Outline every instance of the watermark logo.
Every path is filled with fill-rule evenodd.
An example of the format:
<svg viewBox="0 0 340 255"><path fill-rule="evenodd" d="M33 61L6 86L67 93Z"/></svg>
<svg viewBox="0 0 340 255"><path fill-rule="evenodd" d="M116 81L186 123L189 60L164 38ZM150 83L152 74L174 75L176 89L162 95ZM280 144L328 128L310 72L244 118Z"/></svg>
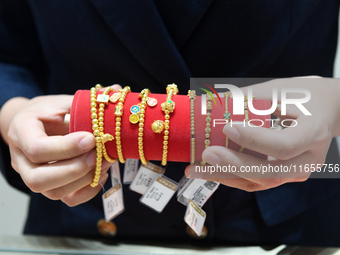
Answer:
<svg viewBox="0 0 340 255"><path fill-rule="evenodd" d="M280 92L281 96L280 100L281 108L281 115L283 116L287 115L287 105L291 104L296 106L303 114L307 116L311 116L311 114L306 108L303 104L308 102L311 98L311 94L309 90L302 88L281 88ZM242 90L238 87L234 85L228 84L214 84L215 87L209 86L211 90L213 90L216 96L220 101L222 107L221 96L224 97L224 94L220 95L215 89L228 89L233 99L233 106L232 111L233 115L244 115L244 100L245 96ZM253 101L253 93L252 88L247 88L247 95L248 105L249 111L256 115L269 115L275 112L278 106L278 89L273 87L272 91L272 104L270 109L264 110L259 110L254 108ZM201 103L201 111L202 115L206 115L206 94L203 93ZM304 97L296 99L288 98L288 93L296 93L303 94ZM201 90L205 91L215 102L214 96L211 92L204 89Z"/></svg>

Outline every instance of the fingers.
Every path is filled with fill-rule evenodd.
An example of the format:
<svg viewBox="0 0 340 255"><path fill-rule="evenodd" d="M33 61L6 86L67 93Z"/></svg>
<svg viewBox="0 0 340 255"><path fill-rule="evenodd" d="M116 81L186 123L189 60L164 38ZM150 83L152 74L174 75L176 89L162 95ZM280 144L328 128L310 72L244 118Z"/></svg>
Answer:
<svg viewBox="0 0 340 255"><path fill-rule="evenodd" d="M67 197L70 199L71 194L75 193L82 189L87 187L92 182L95 170L92 170L83 177L79 179L64 186L44 192L41 193L52 200L58 200ZM106 173L109 168L109 167L106 168L101 171L103 171L101 176L99 180L99 183L103 186L107 179L107 173ZM75 199L74 197L73 200Z"/></svg>
<svg viewBox="0 0 340 255"><path fill-rule="evenodd" d="M45 136L39 137L38 131L34 130L29 130L19 145L19 146L28 158L34 163L44 163L52 161L56 161L73 158L83 154L87 152L95 147L95 138L92 133L84 132L77 132L73 133L63 136Z"/></svg>
<svg viewBox="0 0 340 255"><path fill-rule="evenodd" d="M298 119L299 123L296 127L290 127L279 131L258 127L254 127L239 125L226 125L223 130L225 135L236 143L245 148L265 154L281 160L286 160L290 158L295 157L314 147L320 138L321 136L328 140L327 135L328 131L322 126L317 127L309 117L302 117Z"/></svg>
<svg viewBox="0 0 340 255"><path fill-rule="evenodd" d="M283 183L295 181L304 181L310 176L310 172L302 171L298 166L307 163L323 163L324 158L313 155L312 153L306 152L288 161L278 160L270 161L252 156L244 153L240 153L220 146L211 146L203 152L203 160L212 165L209 169L199 168L195 168L195 175L192 174L193 169L191 169L191 176L195 176L195 178L212 179L218 180L218 182L225 182L229 183L231 181L226 181L223 179L239 177L244 179L265 186L263 187L272 188L283 184Z"/></svg>
<svg viewBox="0 0 340 255"><path fill-rule="evenodd" d="M77 157L48 164L34 164L18 149L11 148L11 154L13 155L12 162L13 167L17 170L28 187L35 192L43 192L58 188L76 181L83 177L95 167L96 155L95 150ZM102 169L105 169L109 167L110 163L103 160Z"/></svg>
<svg viewBox="0 0 340 255"><path fill-rule="evenodd" d="M101 185L96 186L98 187L93 188L89 186L85 186L85 187L61 199L61 201L68 205L69 206L75 206L86 202L90 200L98 194L102 188L108 177L108 173L104 173L101 178L99 182Z"/></svg>

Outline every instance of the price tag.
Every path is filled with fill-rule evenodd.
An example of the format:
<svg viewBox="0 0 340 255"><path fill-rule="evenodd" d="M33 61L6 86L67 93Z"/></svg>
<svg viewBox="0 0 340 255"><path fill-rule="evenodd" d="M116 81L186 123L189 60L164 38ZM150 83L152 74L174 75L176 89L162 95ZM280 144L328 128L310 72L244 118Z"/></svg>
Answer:
<svg viewBox="0 0 340 255"><path fill-rule="evenodd" d="M112 187L114 187L121 183L120 169L118 160L117 160L111 165L110 169L111 177Z"/></svg>
<svg viewBox="0 0 340 255"><path fill-rule="evenodd" d="M123 183L126 184L130 184L134 179L136 175L138 170L138 166L139 160L137 159L126 159L126 162L124 166Z"/></svg>
<svg viewBox="0 0 340 255"><path fill-rule="evenodd" d="M184 176L181 180L179 186L179 188L177 194L177 200L182 204L187 206L190 200L191 200L196 203L199 207L202 207L210 197L217 189L220 183L212 181L210 181L199 179L189 179Z"/></svg>
<svg viewBox="0 0 340 255"><path fill-rule="evenodd" d="M161 213L172 197L176 191L178 186L177 183L170 179L164 176L158 176L151 185L141 198L140 202L148 206L158 212Z"/></svg>
<svg viewBox="0 0 340 255"><path fill-rule="evenodd" d="M199 236L201 235L202 231L205 221L206 217L206 213L197 205L191 200L188 203L188 204L185 215L184 220L193 231Z"/></svg>
<svg viewBox="0 0 340 255"><path fill-rule="evenodd" d="M121 184L116 185L118 186L113 187L106 192L102 195L103 205L105 218L106 222L108 222L124 211L123 193Z"/></svg>
<svg viewBox="0 0 340 255"><path fill-rule="evenodd" d="M141 165L133 181L130 186L130 189L138 193L143 194L145 193L152 183L157 177L158 176L163 174L165 170L161 167L156 165L149 162L145 165Z"/></svg>

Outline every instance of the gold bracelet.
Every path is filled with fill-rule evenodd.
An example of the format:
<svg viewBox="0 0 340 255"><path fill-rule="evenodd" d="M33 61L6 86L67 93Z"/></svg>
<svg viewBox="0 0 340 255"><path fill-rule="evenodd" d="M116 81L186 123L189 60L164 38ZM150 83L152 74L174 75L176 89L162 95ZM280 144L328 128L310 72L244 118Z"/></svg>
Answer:
<svg viewBox="0 0 340 255"><path fill-rule="evenodd" d="M227 93L224 93L225 101L225 109L224 118L227 122L228 123L229 123L231 116L230 117L230 112L228 110L228 104L229 92L225 92ZM226 148L228 148L228 138L226 135Z"/></svg>
<svg viewBox="0 0 340 255"><path fill-rule="evenodd" d="M211 123L211 117L212 103L212 99L209 94L208 96L207 94L207 115L206 120L205 137L205 142L204 140L205 145L205 149L207 149L210 145L210 141ZM203 165L207 164L206 163L203 159L200 164Z"/></svg>
<svg viewBox="0 0 340 255"><path fill-rule="evenodd" d="M247 96L245 96L244 99L244 109L245 121L248 122L249 122L248 106L247 105ZM239 150L239 152L243 153L242 152L244 151L244 147L241 147Z"/></svg>
<svg viewBox="0 0 340 255"><path fill-rule="evenodd" d="M120 163L125 163L125 161L122 150L121 139L121 120L123 113L123 105L125 100L126 94L130 92L131 90L129 86L126 86L118 92L120 92L117 102L118 100L118 103L115 108L116 123L115 124L115 131L116 141L117 155Z"/></svg>
<svg viewBox="0 0 340 255"><path fill-rule="evenodd" d="M98 184L100 178L102 165L102 158L104 154L109 162L115 161L109 157L106 152L105 143L114 139L113 135L108 134L104 134L104 114L105 102L108 102L108 97L107 93L111 90L109 89L104 91L104 93L97 96L97 91L103 87L98 84L94 87L90 89L90 98L91 114L93 134L95 136L96 144L96 170L90 187L96 187ZM97 112L97 104L99 101L99 112Z"/></svg>
<svg viewBox="0 0 340 255"><path fill-rule="evenodd" d="M196 96L196 91L194 90L190 90L189 89L188 94L190 101L190 134L191 138L190 145L191 152L190 157L190 163L193 164L195 163L195 130L194 111L194 103Z"/></svg>
<svg viewBox="0 0 340 255"><path fill-rule="evenodd" d="M178 89L176 84L169 84L171 85L167 85L166 91L167 93L167 97L165 102L161 104L162 110L163 112L164 110L165 117L164 126L163 147L162 159L161 163L164 167L167 163L168 144L169 134L170 114L171 112L172 114L175 108L175 103L176 102L172 101L172 96L177 94L178 93Z"/></svg>
<svg viewBox="0 0 340 255"><path fill-rule="evenodd" d="M146 105L148 97L148 95L150 92L150 90L148 89L143 89L140 94L139 97L141 98L140 109L139 119L138 144L138 150L141 162L145 165L147 164L147 159L146 161L143 149L143 138L144 122Z"/></svg>

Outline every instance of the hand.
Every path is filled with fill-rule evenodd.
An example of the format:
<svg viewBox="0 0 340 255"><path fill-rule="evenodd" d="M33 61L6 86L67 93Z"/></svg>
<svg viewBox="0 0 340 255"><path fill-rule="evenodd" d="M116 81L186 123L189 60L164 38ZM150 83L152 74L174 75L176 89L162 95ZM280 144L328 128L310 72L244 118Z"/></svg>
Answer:
<svg viewBox="0 0 340 255"><path fill-rule="evenodd" d="M57 96L43 96L34 98L30 100L22 98L13 98L6 103L1 110L1 132L10 149L11 159L12 166L21 176L26 185L34 192L41 193L47 197L54 200L60 200L70 206L75 206L91 199L101 190L101 184L94 188L90 187L95 170L96 153L95 148L95 139L92 133L84 132L77 132L68 134L68 128L64 124L64 118L65 114L70 112L73 96L59 95ZM103 186L108 177L107 171L111 164L103 159L102 171L100 182ZM120 88L115 85L115 89Z"/></svg>
<svg viewBox="0 0 340 255"><path fill-rule="evenodd" d="M308 179L311 173L308 171L285 172L281 170L273 173L265 173L261 172L255 173L243 172L239 171L246 166L261 169L260 167L269 165L289 169L290 166L297 166L307 164L323 164L332 138L340 133L339 127L340 111L339 99L340 95L340 85L338 80L310 77L301 78L279 79L251 86L257 99L262 99L271 100L272 96L272 88L277 88L279 92L281 88L305 88L311 92L311 100L304 105L313 116L306 116L296 107L288 104L286 116L281 115L279 108L274 114L282 119L292 119L296 120L297 126L285 128L280 131L257 127L244 127L241 125L235 125L231 126L229 122L223 129L224 134L231 140L245 148L262 153L269 156L269 160L262 159L243 153L238 152L224 147L216 146L211 146L204 151L202 156L204 161L214 166L226 166L230 165L236 167L237 172L216 175L212 174L213 178L205 175L203 179L208 179L216 181L228 186L250 191L264 190L278 186L288 182L299 182ZM186 170L187 177L190 173L190 166ZM300 93L296 98L302 98ZM193 176L193 169L191 169L191 176ZM196 178L201 178L195 173ZM289 94L290 98L295 95Z"/></svg>

